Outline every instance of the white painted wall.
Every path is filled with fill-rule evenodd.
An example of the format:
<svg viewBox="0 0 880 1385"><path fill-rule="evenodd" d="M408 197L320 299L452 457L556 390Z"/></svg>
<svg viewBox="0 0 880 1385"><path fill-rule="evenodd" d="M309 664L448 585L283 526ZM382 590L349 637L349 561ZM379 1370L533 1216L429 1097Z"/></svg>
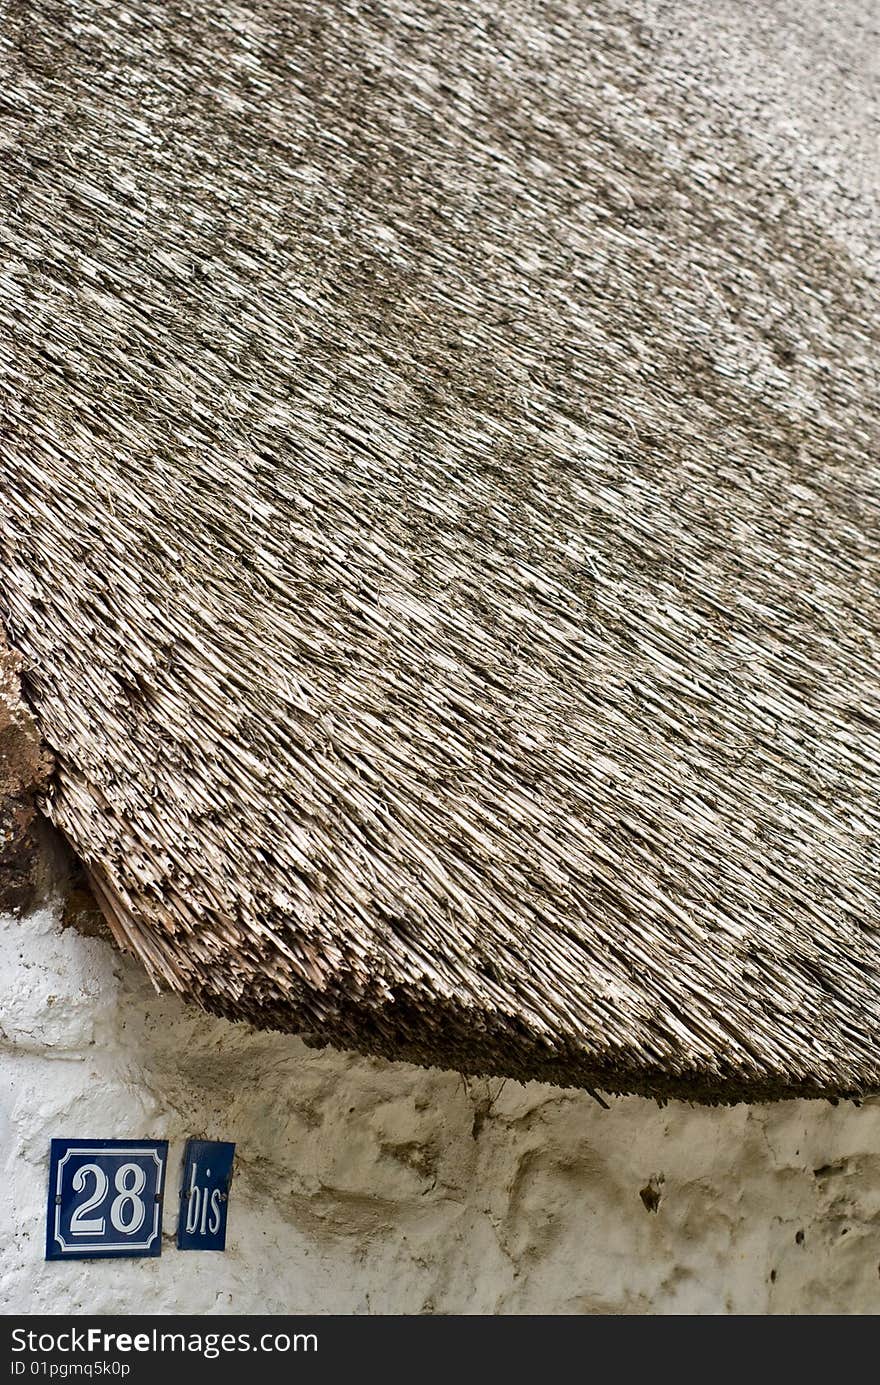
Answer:
<svg viewBox="0 0 880 1385"><path fill-rule="evenodd" d="M604 1112L586 1095L533 1085L501 1085L305 1048L299 1041L213 1021L173 999L155 997L138 968L101 941L58 929L56 911L48 907L25 920L0 920L0 973L3 995L0 1038L0 1312L151 1312L812 1313L877 1312L880 1302L880 1106L786 1103L770 1108L715 1110L624 1099ZM52 1137L168 1136L172 1142L163 1255L151 1261L43 1262L48 1144ZM236 1140L238 1149L226 1254L179 1253L173 1239L179 1161L186 1135ZM653 1177L663 1194L656 1214L646 1210L639 1193Z"/></svg>

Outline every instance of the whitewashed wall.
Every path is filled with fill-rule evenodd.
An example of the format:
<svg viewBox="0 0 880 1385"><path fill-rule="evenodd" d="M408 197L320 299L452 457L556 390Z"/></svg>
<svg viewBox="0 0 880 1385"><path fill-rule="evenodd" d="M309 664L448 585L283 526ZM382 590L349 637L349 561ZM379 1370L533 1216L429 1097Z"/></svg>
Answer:
<svg viewBox="0 0 880 1385"><path fill-rule="evenodd" d="M624 1099L605 1112L586 1095L538 1086L464 1081L461 1076L307 1050L299 1041L214 1021L172 999L155 997L139 970L105 942L60 929L53 908L0 923L0 1148L4 1168L0 1186L0 1311L190 1312L497 1313L848 1313L880 1310L880 1106L785 1103L772 1108L713 1110ZM48 1143L52 1136L171 1138L164 1253L155 1260L43 1263ZM236 1140L238 1151L226 1254L177 1252L173 1239L179 1162L186 1135ZM647 1210L639 1191L650 1188L661 1193L656 1212Z"/></svg>

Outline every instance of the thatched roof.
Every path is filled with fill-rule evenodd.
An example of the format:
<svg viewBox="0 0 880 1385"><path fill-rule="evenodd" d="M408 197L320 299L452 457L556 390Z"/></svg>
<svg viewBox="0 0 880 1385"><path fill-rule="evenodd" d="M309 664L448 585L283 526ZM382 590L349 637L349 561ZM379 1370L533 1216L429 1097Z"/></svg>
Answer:
<svg viewBox="0 0 880 1385"><path fill-rule="evenodd" d="M617 5L247 0L204 6L146 0L10 0L0 49L4 195L0 314L0 599L9 641L24 658L24 693L57 764L45 808L85 861L109 919L157 979L220 1013L366 1051L483 1072L710 1100L856 1092L880 1087L878 538L876 192L872 6Z"/></svg>

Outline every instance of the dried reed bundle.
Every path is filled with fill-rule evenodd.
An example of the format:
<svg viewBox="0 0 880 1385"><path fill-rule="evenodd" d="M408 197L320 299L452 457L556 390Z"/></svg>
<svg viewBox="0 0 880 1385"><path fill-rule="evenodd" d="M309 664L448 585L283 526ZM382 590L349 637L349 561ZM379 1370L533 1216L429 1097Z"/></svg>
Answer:
<svg viewBox="0 0 880 1385"><path fill-rule="evenodd" d="M24 692L57 763L45 807L85 861L112 926L156 978L215 1012L373 1053L480 1072L710 1101L861 1092L880 1086L878 539L876 194L865 7L673 7L613 3L253 0L192 7L180 0L7 0L0 50L3 158L0 281L0 598L9 640L26 660Z"/></svg>

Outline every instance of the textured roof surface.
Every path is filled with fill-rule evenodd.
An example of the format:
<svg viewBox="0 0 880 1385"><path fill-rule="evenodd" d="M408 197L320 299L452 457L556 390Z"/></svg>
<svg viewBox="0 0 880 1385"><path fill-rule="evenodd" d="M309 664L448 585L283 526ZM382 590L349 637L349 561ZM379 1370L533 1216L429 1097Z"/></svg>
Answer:
<svg viewBox="0 0 880 1385"><path fill-rule="evenodd" d="M9 0L0 45L3 169L0 227L0 604L10 642L25 660L24 692L57 763L46 809L88 864L107 914L157 978L223 1013L369 1051L471 1070L710 1100L859 1091L880 1085L880 928L877 837L880 772L877 175L876 7L700 5L267 1L194 7L175 0Z"/></svg>

